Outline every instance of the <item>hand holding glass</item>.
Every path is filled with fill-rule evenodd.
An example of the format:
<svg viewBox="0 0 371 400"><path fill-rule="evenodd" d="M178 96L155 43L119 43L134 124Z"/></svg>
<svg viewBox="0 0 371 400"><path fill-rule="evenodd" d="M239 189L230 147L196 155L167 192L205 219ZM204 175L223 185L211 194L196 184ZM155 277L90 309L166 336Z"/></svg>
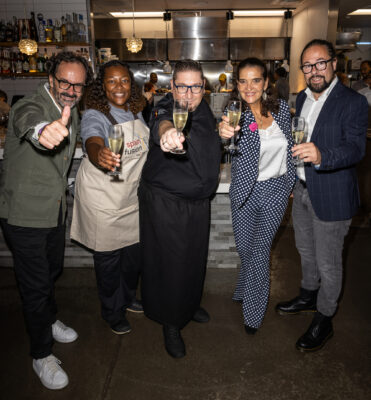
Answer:
<svg viewBox="0 0 371 400"><path fill-rule="evenodd" d="M306 142L307 134L305 123L305 119L302 117L294 117L292 120L292 134L294 142L297 145ZM293 161L294 165L297 165L303 162L302 161L299 157L300 156L295 156L294 158L293 156Z"/></svg>
<svg viewBox="0 0 371 400"><path fill-rule="evenodd" d="M173 113L173 119L174 125L177 131L177 136L181 138L182 132L186 124L188 116L188 101L179 99L181 100L174 100ZM169 151L172 153L175 154L185 154L187 150L176 148Z"/></svg>
<svg viewBox="0 0 371 400"><path fill-rule="evenodd" d="M122 129L121 125L111 125L109 129L108 137L109 147L112 152L116 154L119 154L121 150L123 138ZM114 171L108 171L107 174L115 176L120 174L119 170L118 172L116 165Z"/></svg>
<svg viewBox="0 0 371 400"><path fill-rule="evenodd" d="M241 101L237 100L232 100L234 101L229 101L227 108L227 115L229 119L229 125L233 127L235 129L237 126L239 122L241 115ZM232 150L238 150L238 146L234 143L238 138L238 132L234 131L234 136L231 137L230 145L225 147L225 150L229 151Z"/></svg>

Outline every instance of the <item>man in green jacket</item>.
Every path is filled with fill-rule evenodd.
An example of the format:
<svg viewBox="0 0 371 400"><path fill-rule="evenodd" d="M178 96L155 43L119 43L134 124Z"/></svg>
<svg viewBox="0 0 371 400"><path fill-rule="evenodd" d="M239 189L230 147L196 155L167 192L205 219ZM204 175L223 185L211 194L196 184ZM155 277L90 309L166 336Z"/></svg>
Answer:
<svg viewBox="0 0 371 400"><path fill-rule="evenodd" d="M54 283L62 271L64 254L67 175L72 159L79 127L79 115L75 105L80 101L85 86L91 79L91 71L85 59L70 52L59 53L51 59L48 66L48 83L41 84L35 93L17 102L10 112L2 169L0 177L0 223L6 239L13 254L15 274L20 292L27 331L30 339L30 353L33 359L33 368L45 386L50 389L60 389L68 385L68 377L60 366L60 362L52 353L53 339L65 343L74 341L77 337L77 333L56 319L57 308L54 296Z"/></svg>

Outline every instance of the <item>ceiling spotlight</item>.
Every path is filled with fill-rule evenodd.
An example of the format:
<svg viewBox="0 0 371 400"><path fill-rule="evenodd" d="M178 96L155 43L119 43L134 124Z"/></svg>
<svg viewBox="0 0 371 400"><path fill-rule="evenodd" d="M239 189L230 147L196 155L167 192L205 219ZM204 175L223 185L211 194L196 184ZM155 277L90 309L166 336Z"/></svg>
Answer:
<svg viewBox="0 0 371 400"><path fill-rule="evenodd" d="M226 18L229 22L229 20L233 20L234 18L234 13L230 10L229 9L226 13Z"/></svg>
<svg viewBox="0 0 371 400"><path fill-rule="evenodd" d="M163 20L166 21L171 21L171 13L167 11L164 13L163 14Z"/></svg>

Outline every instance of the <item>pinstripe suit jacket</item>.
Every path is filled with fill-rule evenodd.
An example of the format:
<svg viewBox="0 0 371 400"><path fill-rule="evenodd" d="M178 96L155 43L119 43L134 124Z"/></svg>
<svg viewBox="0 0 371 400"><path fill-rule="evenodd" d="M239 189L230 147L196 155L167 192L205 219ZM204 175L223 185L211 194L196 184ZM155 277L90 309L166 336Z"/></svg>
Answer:
<svg viewBox="0 0 371 400"><path fill-rule="evenodd" d="M305 174L308 191L313 208L318 218L325 221L337 221L349 219L355 214L359 206L359 193L355 166L363 157L365 153L366 136L368 121L368 104L366 98L353 90L338 82L330 93L324 104L313 129L311 140L318 148L321 154L321 164L318 170L310 163L305 163ZM296 115L299 116L307 96L303 90L298 96L296 103Z"/></svg>
<svg viewBox="0 0 371 400"><path fill-rule="evenodd" d="M232 153L232 161L230 194L231 204L232 208L239 208L247 201L257 179L259 170L260 146L260 138L257 128L254 132L250 128L251 124L256 122L251 111L247 109L242 114L240 123L241 131L239 143L239 151L236 155ZM274 119L286 137L288 142L287 151L287 162L286 183L287 197L291 193L295 180L295 169L292 162L292 154L291 149L293 145L293 141L291 133L291 120L288 106L285 101L280 100L280 106L278 114L271 113Z"/></svg>

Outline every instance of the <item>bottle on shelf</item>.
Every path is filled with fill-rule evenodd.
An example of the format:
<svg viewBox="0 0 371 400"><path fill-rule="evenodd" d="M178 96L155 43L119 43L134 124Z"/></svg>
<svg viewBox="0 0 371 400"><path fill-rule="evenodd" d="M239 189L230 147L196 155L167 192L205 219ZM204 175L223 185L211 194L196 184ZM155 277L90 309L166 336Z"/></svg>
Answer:
<svg viewBox="0 0 371 400"><path fill-rule="evenodd" d="M67 33L65 21L65 17L63 15L61 18L61 34L62 40L63 42L67 41Z"/></svg>
<svg viewBox="0 0 371 400"><path fill-rule="evenodd" d="M47 48L44 48L43 59L44 57L44 63L49 59L48 52L47 53Z"/></svg>
<svg viewBox="0 0 371 400"><path fill-rule="evenodd" d="M37 62L37 71L40 72L45 72L45 59L41 53L38 53Z"/></svg>
<svg viewBox="0 0 371 400"><path fill-rule="evenodd" d="M9 21L6 26L5 37L5 41L10 42L14 41L13 40L13 27L11 22Z"/></svg>
<svg viewBox="0 0 371 400"><path fill-rule="evenodd" d="M10 55L10 73L14 78L16 74L16 69L17 57L15 52L11 52Z"/></svg>
<svg viewBox="0 0 371 400"><path fill-rule="evenodd" d="M23 72L23 68L22 55L19 51L17 54L16 65L16 74L21 74Z"/></svg>
<svg viewBox="0 0 371 400"><path fill-rule="evenodd" d="M47 26L46 24L45 30L46 42L53 42L54 38L54 34L53 29L52 19L48 19L47 22Z"/></svg>
<svg viewBox="0 0 371 400"><path fill-rule="evenodd" d="M10 74L10 62L9 49L5 48L3 50L2 68L2 74Z"/></svg>
<svg viewBox="0 0 371 400"><path fill-rule="evenodd" d="M29 71L30 73L34 73L37 72L37 68L36 53L35 53L29 56Z"/></svg>
<svg viewBox="0 0 371 400"><path fill-rule="evenodd" d="M57 19L55 20L54 33L54 38L56 42L60 42L62 41L61 28L61 24L59 20Z"/></svg>
<svg viewBox="0 0 371 400"><path fill-rule="evenodd" d="M29 20L30 34L30 38L36 41L37 42L39 41L38 32L36 25L35 18L35 13L33 12L31 12L31 19Z"/></svg>
<svg viewBox="0 0 371 400"><path fill-rule="evenodd" d="M28 57L26 54L23 54L22 67L24 73L29 73L30 67Z"/></svg>
<svg viewBox="0 0 371 400"><path fill-rule="evenodd" d="M86 27L84 23L83 22L83 15L81 14L79 14L79 25L78 23L79 31L79 42L85 42L87 41L86 36Z"/></svg>
<svg viewBox="0 0 371 400"><path fill-rule="evenodd" d="M46 42L45 27L43 18L43 14L39 13L37 15L38 22L37 29L38 27L38 32L39 42Z"/></svg>
<svg viewBox="0 0 371 400"><path fill-rule="evenodd" d="M6 25L4 20L0 20L0 42L5 42L6 32Z"/></svg>
<svg viewBox="0 0 371 400"><path fill-rule="evenodd" d="M18 22L16 17L14 15L13 18L13 22L12 26L13 30L13 41L18 43L19 39Z"/></svg>
<svg viewBox="0 0 371 400"><path fill-rule="evenodd" d="M73 28L71 20L71 16L70 14L66 14L66 22L67 40L69 42L73 42Z"/></svg>
<svg viewBox="0 0 371 400"><path fill-rule="evenodd" d="M28 39L30 38L29 29L29 24L27 19L20 19L18 20L19 24L19 39Z"/></svg>
<svg viewBox="0 0 371 400"><path fill-rule="evenodd" d="M79 26L77 18L77 14L75 13L73 13L73 17L72 30L73 30L72 37L73 38L72 41L74 42L78 42L79 40Z"/></svg>

